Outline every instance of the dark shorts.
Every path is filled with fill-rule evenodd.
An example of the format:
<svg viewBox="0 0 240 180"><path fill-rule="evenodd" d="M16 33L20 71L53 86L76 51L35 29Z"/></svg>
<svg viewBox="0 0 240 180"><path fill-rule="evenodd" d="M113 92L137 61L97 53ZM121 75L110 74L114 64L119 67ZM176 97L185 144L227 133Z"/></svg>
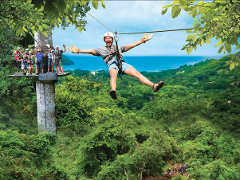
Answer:
<svg viewBox="0 0 240 180"><path fill-rule="evenodd" d="M62 66L62 59L56 59L55 62L55 66Z"/></svg>
<svg viewBox="0 0 240 180"><path fill-rule="evenodd" d="M55 66L59 66L59 59L55 59Z"/></svg>
<svg viewBox="0 0 240 180"><path fill-rule="evenodd" d="M16 67L21 67L21 62L20 61L16 61L15 59L15 63Z"/></svg>
<svg viewBox="0 0 240 180"><path fill-rule="evenodd" d="M29 67L31 65L33 65L33 61L34 60L30 59L30 63L28 63Z"/></svg>
<svg viewBox="0 0 240 180"><path fill-rule="evenodd" d="M42 69L43 67L43 62L37 62L37 68L40 69L38 68Z"/></svg>

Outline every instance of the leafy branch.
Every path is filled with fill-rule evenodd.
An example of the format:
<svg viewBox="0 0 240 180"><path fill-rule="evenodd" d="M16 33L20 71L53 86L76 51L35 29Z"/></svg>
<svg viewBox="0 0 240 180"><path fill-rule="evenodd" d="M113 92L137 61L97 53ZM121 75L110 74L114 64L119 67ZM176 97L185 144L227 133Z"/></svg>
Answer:
<svg viewBox="0 0 240 180"><path fill-rule="evenodd" d="M205 43L211 43L210 39L214 37L221 40L214 46L216 47L220 45L218 53L224 52L225 55L226 52L231 53L232 49L231 46L235 45L238 50L240 46L238 42L238 38L240 37L240 2L237 0L216 0L213 2L205 2L202 0L174 0L171 4L167 5L162 8L162 16L167 12L168 8L172 7L171 14L172 18L176 18L180 13L182 9L188 13L189 17L192 16L194 19L196 16L200 16L200 18L194 20L193 26L193 30L187 30L186 33L196 33L188 36L186 40L188 43L183 46L182 50L186 49L188 54L192 53L192 49L197 49L197 45L201 46ZM238 63L234 64L238 66Z"/></svg>
<svg viewBox="0 0 240 180"><path fill-rule="evenodd" d="M11 1L2 1L0 5L0 26L9 26L12 31L16 31L16 36L24 36L30 27L32 33L38 32L39 30L47 36L50 31L49 23L51 27L59 27L60 23L63 27L63 28L67 27L70 23L76 27L80 31L85 30L84 27L86 23L83 19L85 16L85 12L89 10L88 4L92 1L92 4L95 9L99 8L97 7L100 2L105 9L105 2L101 0L80 0L82 1L74 0L69 1L67 0L50 1L46 0L15 0Z"/></svg>

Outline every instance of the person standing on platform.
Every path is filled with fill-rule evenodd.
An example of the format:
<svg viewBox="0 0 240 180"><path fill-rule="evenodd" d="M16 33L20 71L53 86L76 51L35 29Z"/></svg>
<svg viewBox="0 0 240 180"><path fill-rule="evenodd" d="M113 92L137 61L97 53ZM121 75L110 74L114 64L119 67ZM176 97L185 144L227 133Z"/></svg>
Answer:
<svg viewBox="0 0 240 180"><path fill-rule="evenodd" d="M44 54L40 52L42 51L39 49L38 50L36 55L37 61L37 68L36 66L37 70L36 73L38 76L39 72L39 68L41 72L42 71L43 74L43 60Z"/></svg>
<svg viewBox="0 0 240 180"><path fill-rule="evenodd" d="M36 56L37 52L34 51L36 50L32 50L33 56L32 54L33 64L35 64L35 73L36 75L37 67L37 57Z"/></svg>
<svg viewBox="0 0 240 180"><path fill-rule="evenodd" d="M43 52L44 56L42 61L43 63L43 73L46 73L48 70L48 51L46 50Z"/></svg>
<svg viewBox="0 0 240 180"><path fill-rule="evenodd" d="M52 49L49 49L48 56L48 72L52 71L53 73L52 68L53 70L53 54L51 50Z"/></svg>
<svg viewBox="0 0 240 180"><path fill-rule="evenodd" d="M24 54L26 57L27 60L29 57L28 49L25 49L25 53Z"/></svg>
<svg viewBox="0 0 240 180"><path fill-rule="evenodd" d="M20 55L22 55L22 53L20 51L20 46L19 48L18 46L17 51L13 51L11 52L15 53L15 63L17 68L19 69L20 68L21 70L21 64Z"/></svg>
<svg viewBox="0 0 240 180"><path fill-rule="evenodd" d="M52 52L52 71L54 74L54 70L55 58L54 50L50 51Z"/></svg>
<svg viewBox="0 0 240 180"><path fill-rule="evenodd" d="M61 74L63 74L62 59L62 53L66 51L65 45L63 45L64 49L65 50L59 50L57 45L56 47L55 56L54 55L56 68L56 73ZM57 71L58 68L58 73Z"/></svg>
<svg viewBox="0 0 240 180"><path fill-rule="evenodd" d="M28 63L26 55L23 55L23 59L21 59L21 68L22 72L26 73L27 73L28 69ZM26 71L27 72L25 72L25 71Z"/></svg>
<svg viewBox="0 0 240 180"><path fill-rule="evenodd" d="M32 57L33 59L32 54L32 53L30 50L29 55L27 62L28 60L28 75L32 75L33 67L33 62Z"/></svg>

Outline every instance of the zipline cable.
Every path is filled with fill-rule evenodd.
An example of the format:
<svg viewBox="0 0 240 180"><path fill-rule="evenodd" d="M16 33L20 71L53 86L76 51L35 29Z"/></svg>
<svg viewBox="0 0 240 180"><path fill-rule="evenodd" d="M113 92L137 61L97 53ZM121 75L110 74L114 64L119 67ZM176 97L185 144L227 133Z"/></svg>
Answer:
<svg viewBox="0 0 240 180"><path fill-rule="evenodd" d="M191 30L194 28L188 28L184 29L176 29L166 30L156 31L142 32L137 32L123 33L117 33L118 35L131 34L137 34L152 33L167 32L172 31L176 31L187 30Z"/></svg>
<svg viewBox="0 0 240 180"><path fill-rule="evenodd" d="M87 11L87 15L88 14L92 17L102 25L113 33L114 33L112 30L103 24L93 16L89 13Z"/></svg>
<svg viewBox="0 0 240 180"><path fill-rule="evenodd" d="M179 29L164 30L156 31L141 32L136 32L122 33L117 33L117 31L113 32L115 31L113 31L102 23L92 15L91 14L87 12L87 14L88 14L92 17L102 25L113 33L117 35L121 35L132 34L137 34L152 33L166 32L175 31L187 30L191 30L194 28Z"/></svg>

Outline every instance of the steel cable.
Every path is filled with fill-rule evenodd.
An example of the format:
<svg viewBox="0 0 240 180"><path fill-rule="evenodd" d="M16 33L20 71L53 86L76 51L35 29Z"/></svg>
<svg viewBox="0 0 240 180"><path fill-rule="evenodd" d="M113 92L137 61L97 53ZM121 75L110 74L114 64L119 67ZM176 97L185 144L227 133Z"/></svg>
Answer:
<svg viewBox="0 0 240 180"><path fill-rule="evenodd" d="M122 33L117 33L117 31L113 32L115 31L113 31L102 23L92 15L91 14L87 12L87 14L88 14L92 17L102 25L113 33L117 35L121 35L132 34L137 34L152 33L166 32L175 31L187 30L191 30L194 28L179 29L164 30L156 31L141 32L136 32Z"/></svg>

